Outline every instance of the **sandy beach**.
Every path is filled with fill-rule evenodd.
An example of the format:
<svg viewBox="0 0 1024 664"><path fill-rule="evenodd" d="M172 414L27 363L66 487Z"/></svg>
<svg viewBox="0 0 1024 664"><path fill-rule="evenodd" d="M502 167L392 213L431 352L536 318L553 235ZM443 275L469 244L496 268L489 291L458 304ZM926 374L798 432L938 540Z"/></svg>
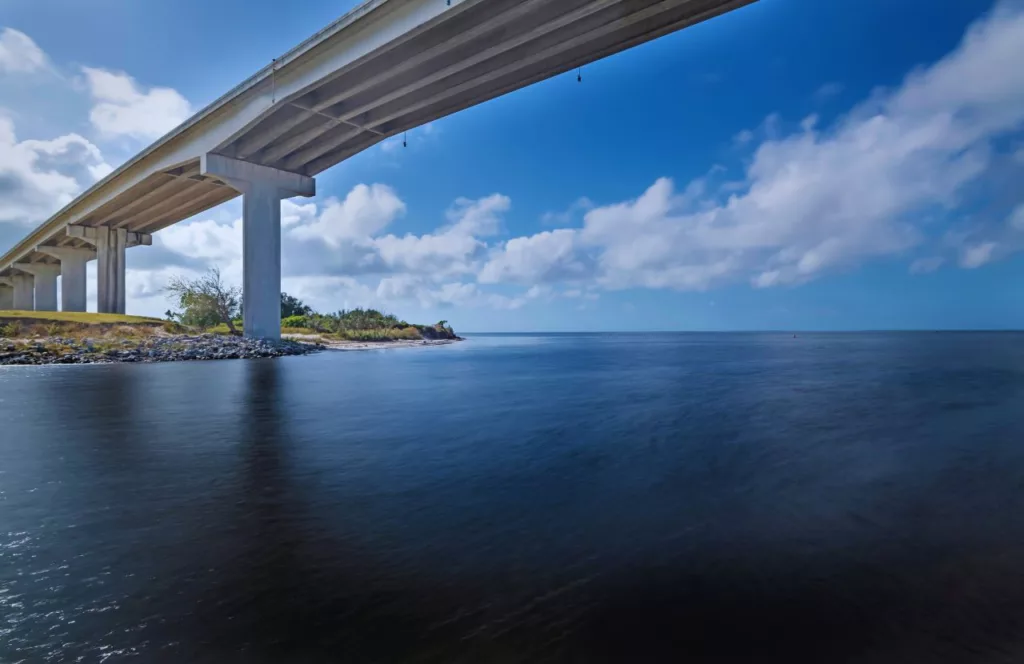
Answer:
<svg viewBox="0 0 1024 664"><path fill-rule="evenodd" d="M418 348L422 347L448 345L463 340L461 339L419 340L402 340L375 342L333 340L316 335L281 335L285 338L296 341L321 343L328 350L351 351L361 351L406 348Z"/></svg>

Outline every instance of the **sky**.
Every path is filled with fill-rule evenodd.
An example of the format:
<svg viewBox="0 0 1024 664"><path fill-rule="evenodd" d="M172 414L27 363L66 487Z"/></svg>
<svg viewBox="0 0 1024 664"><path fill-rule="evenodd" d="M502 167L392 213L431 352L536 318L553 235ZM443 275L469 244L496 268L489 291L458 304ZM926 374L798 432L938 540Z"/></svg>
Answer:
<svg viewBox="0 0 1024 664"><path fill-rule="evenodd" d="M317 197L283 202L283 289L323 311L372 305L418 323L448 319L458 331L1024 329L1024 0L761 0L753 5L584 67L580 83L572 72L412 130L405 148L399 138L386 141L317 176ZM310 0L285 4L263 0L148 2L134 0L0 0L0 253L101 177L254 72L357 4L352 0ZM129 313L162 315L170 305L162 289L174 275L192 276L217 265L230 283L241 284L241 208L238 199L155 234L153 246L128 250L127 302ZM95 278L90 276L90 303L95 308Z"/></svg>

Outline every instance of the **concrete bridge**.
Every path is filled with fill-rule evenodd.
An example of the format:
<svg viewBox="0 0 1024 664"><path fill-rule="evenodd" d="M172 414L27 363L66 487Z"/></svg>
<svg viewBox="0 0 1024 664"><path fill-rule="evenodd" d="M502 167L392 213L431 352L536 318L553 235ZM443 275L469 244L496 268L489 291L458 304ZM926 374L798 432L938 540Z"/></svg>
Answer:
<svg viewBox="0 0 1024 664"><path fill-rule="evenodd" d="M152 233L241 195L243 199L243 269L244 327L246 336L280 337L280 201L286 197L315 195L314 175L396 134L743 6L755 0L368 0L227 93L89 189L0 257L0 309L56 310L58 274L61 278L61 304L65 311L86 311L86 262L98 259L98 311L116 313L125 312L125 250L152 243Z"/></svg>

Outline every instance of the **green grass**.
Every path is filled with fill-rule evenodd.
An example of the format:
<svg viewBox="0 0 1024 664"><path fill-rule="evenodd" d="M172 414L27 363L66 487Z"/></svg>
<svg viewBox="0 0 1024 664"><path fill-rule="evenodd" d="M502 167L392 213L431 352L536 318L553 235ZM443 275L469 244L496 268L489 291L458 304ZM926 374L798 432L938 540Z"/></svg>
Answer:
<svg viewBox="0 0 1024 664"><path fill-rule="evenodd" d="M415 327L410 326L403 328L382 328L358 330L345 330L335 333L320 332L311 328L291 327L282 327L281 331L283 335L318 335L326 339L331 339L367 342L381 342L401 340L421 340L424 335ZM206 332L216 334L229 334L226 324L220 324L214 327L206 329ZM236 323L236 329L242 331L242 325Z"/></svg>
<svg viewBox="0 0 1024 664"><path fill-rule="evenodd" d="M385 328L354 330L343 330L333 335L342 340L361 341L371 342L376 341L413 340L419 340L423 338L422 335L418 329L412 326L403 328Z"/></svg>
<svg viewBox="0 0 1024 664"><path fill-rule="evenodd" d="M9 322L18 321L26 324L47 323L72 323L90 325L163 325L165 321L153 318L115 314L106 314L79 312L54 312L32 311L0 310L0 322Z"/></svg>

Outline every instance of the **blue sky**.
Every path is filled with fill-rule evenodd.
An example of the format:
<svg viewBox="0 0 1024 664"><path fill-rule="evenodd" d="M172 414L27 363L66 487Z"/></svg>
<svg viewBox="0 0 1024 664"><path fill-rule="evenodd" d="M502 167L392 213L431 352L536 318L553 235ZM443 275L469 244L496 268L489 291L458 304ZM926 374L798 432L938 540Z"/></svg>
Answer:
<svg viewBox="0 0 1024 664"><path fill-rule="evenodd" d="M572 74L561 76L410 132L408 149L391 140L318 176L318 198L285 203L285 288L324 310L370 304L416 320L450 319L460 330L575 330L1024 328L1024 92L1024 11L1020 3L965 0L763 0L744 9L585 67L581 85ZM7 247L101 174L357 3L308 0L286 8L263 0L159 3L112 0L0 0L0 249ZM129 311L158 314L168 308L160 289L168 277L219 264L232 281L240 278L238 203L232 203L159 233L154 247L129 251ZM387 268L375 272L352 268L371 252Z"/></svg>

